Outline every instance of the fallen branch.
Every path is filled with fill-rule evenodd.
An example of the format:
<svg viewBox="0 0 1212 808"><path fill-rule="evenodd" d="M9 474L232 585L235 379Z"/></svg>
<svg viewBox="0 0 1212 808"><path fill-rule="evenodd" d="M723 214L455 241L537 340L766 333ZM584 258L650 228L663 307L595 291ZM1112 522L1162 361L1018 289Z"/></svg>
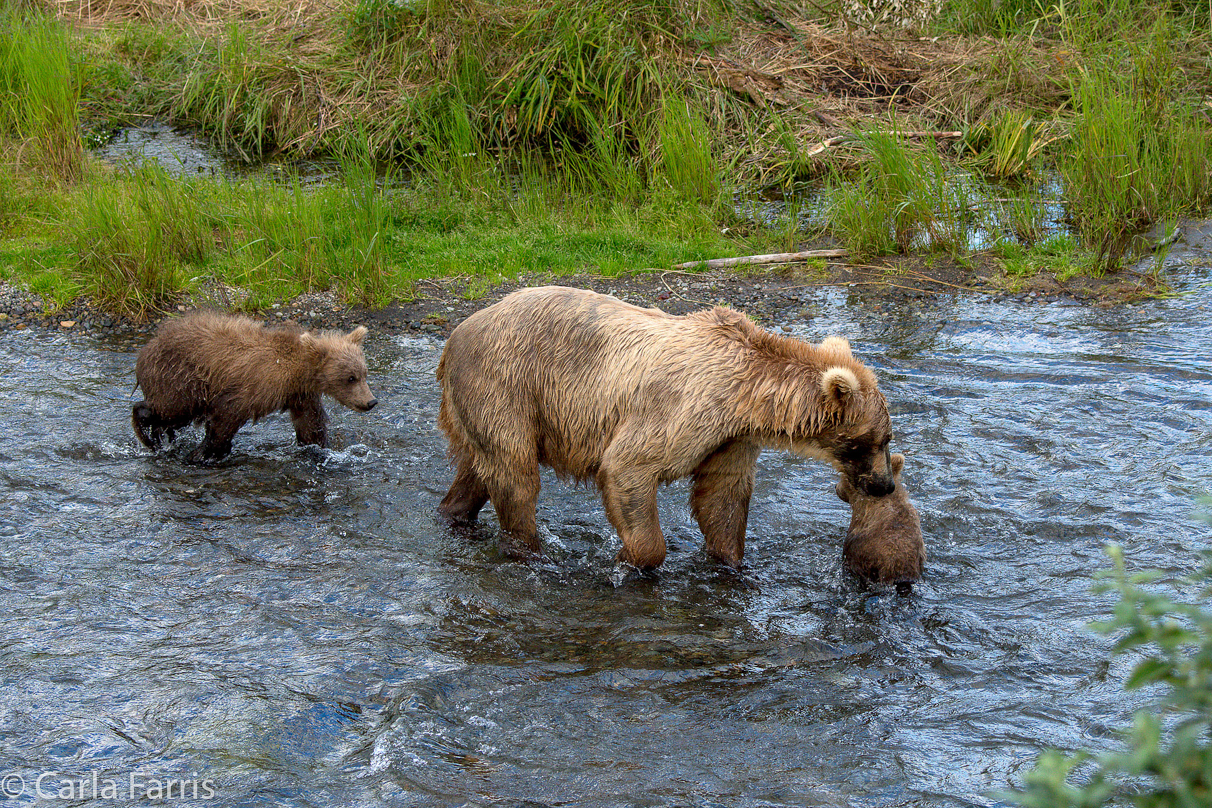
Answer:
<svg viewBox="0 0 1212 808"><path fill-rule="evenodd" d="M817 145L811 148L805 153L804 157L813 157L841 143L854 140L856 136L850 135L838 135L830 138L817 144Z"/></svg>
<svg viewBox="0 0 1212 808"><path fill-rule="evenodd" d="M692 261L674 265L672 269L677 270L698 268L715 269L742 265L783 263L801 261L816 258L843 258L848 255L848 251L844 249L824 249L787 253L764 254L727 258L720 258L701 261Z"/></svg>
<svg viewBox="0 0 1212 808"><path fill-rule="evenodd" d="M813 157L841 143L857 139L857 135L849 134L832 137L815 145L804 154L805 157ZM899 136L906 138L925 138L946 139L963 137L963 131L916 131L914 132L898 132Z"/></svg>

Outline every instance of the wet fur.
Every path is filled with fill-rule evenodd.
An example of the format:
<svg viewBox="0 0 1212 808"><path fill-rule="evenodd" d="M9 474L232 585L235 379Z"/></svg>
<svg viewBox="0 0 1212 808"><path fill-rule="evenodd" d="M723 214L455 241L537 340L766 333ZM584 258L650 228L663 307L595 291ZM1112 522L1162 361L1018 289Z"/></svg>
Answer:
<svg viewBox="0 0 1212 808"><path fill-rule="evenodd" d="M449 338L437 371L443 394L438 422L448 438L457 474L439 510L454 522L471 522L490 499L504 531L531 553L539 549L535 516L540 464L566 477L597 483L609 518L624 543L619 559L640 567L659 566L667 553L656 512L656 489L661 483L692 476L691 506L712 556L739 566L757 458L762 447L777 447L831 462L858 486L891 490L887 453L890 424L885 401L870 370L852 356L846 340L832 337L818 346L766 332L739 313L719 307L681 317L630 305L606 295L560 287L523 289L461 322Z"/></svg>
<svg viewBox="0 0 1212 808"><path fill-rule="evenodd" d="M197 421L206 425L206 437L188 458L193 462L223 458L230 451L232 438L243 424L280 411L290 411L299 444L327 445L326 415L320 397L326 393L351 409L366 411L377 403L366 382L367 369L361 346L367 330L362 326L347 334L329 332L313 335L295 326L267 327L246 317L203 311L165 321L136 358L136 381L146 398L132 407L132 425L141 443L156 451L165 437L172 441L177 430Z"/></svg>
<svg viewBox="0 0 1212 808"><path fill-rule="evenodd" d="M898 453L891 456L895 485L894 493L878 498L872 497L853 487L844 479L836 485L837 496L852 505L852 515L843 550L844 563L849 570L868 581L905 588L920 579L927 558L917 511L909 500L901 479L904 457Z"/></svg>

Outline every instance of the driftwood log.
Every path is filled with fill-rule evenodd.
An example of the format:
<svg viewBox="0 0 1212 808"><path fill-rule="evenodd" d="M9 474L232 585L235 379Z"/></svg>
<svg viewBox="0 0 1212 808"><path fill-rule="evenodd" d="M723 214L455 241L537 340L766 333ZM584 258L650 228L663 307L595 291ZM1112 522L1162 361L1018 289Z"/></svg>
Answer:
<svg viewBox="0 0 1212 808"><path fill-rule="evenodd" d="M788 253L764 254L686 262L674 265L672 269L683 270L704 267L709 270L741 265L783 263L801 261L817 258L843 258L848 255L848 251L844 249L822 249Z"/></svg>

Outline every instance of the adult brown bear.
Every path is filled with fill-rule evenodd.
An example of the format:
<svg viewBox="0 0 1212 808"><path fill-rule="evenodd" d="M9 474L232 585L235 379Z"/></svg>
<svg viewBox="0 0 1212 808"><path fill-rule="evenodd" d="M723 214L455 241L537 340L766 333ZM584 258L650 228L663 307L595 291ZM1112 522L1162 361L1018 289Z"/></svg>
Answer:
<svg viewBox="0 0 1212 808"><path fill-rule="evenodd" d="M327 446L327 417L320 398L326 393L353 410L368 411L377 403L366 382L367 368L361 347L367 330L360 326L348 334L329 332L313 335L291 325L269 328L246 317L203 311L164 321L151 341L138 354L135 377L146 398L132 407L132 423L139 440L155 451L165 435L172 441L175 431L197 421L205 423L206 437L188 458L190 462L221 459L230 452L233 437L243 424L286 409L290 412L298 443Z"/></svg>
<svg viewBox="0 0 1212 808"><path fill-rule="evenodd" d="M656 494L659 484L692 475L691 508L705 536L707 553L734 566L740 564L757 457L762 447L780 448L832 463L852 485L878 497L894 490L888 448L891 432L886 403L870 370L853 357L846 340L834 336L817 345L769 333L735 311L718 307L680 317L631 305L607 295L561 287L523 289L465 319L451 334L436 372L443 392L439 419L458 472L439 510L454 522L471 522L490 498L504 530L531 552L539 550L535 513L542 463L561 475L598 483L608 517L624 543L619 559L641 568L661 565L667 552L658 520Z"/></svg>

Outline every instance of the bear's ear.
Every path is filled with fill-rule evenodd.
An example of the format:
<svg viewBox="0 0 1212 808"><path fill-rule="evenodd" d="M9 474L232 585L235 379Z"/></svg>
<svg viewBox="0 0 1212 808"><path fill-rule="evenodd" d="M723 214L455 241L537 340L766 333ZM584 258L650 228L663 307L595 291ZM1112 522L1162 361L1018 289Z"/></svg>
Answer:
<svg viewBox="0 0 1212 808"><path fill-rule="evenodd" d="M356 345L362 345L368 330L363 326L358 326L347 335L346 339Z"/></svg>
<svg viewBox="0 0 1212 808"><path fill-rule="evenodd" d="M843 502L850 503L851 499L852 490L844 477L835 485L835 493Z"/></svg>
<svg viewBox="0 0 1212 808"><path fill-rule="evenodd" d="M821 392L824 397L841 408L852 394L857 392L860 386L858 379L854 372L848 368L838 366L834 366L825 371L821 378Z"/></svg>
<svg viewBox="0 0 1212 808"><path fill-rule="evenodd" d="M308 348L315 346L318 342L312 334L308 332L301 332L298 338L301 345Z"/></svg>
<svg viewBox="0 0 1212 808"><path fill-rule="evenodd" d="M901 453L892 453L890 456L891 466L891 470L895 480L899 481L904 466L905 456Z"/></svg>
<svg viewBox="0 0 1212 808"><path fill-rule="evenodd" d="M840 353L846 355L851 355L851 348L847 339L836 335L832 335L824 339L819 346L822 350Z"/></svg>

